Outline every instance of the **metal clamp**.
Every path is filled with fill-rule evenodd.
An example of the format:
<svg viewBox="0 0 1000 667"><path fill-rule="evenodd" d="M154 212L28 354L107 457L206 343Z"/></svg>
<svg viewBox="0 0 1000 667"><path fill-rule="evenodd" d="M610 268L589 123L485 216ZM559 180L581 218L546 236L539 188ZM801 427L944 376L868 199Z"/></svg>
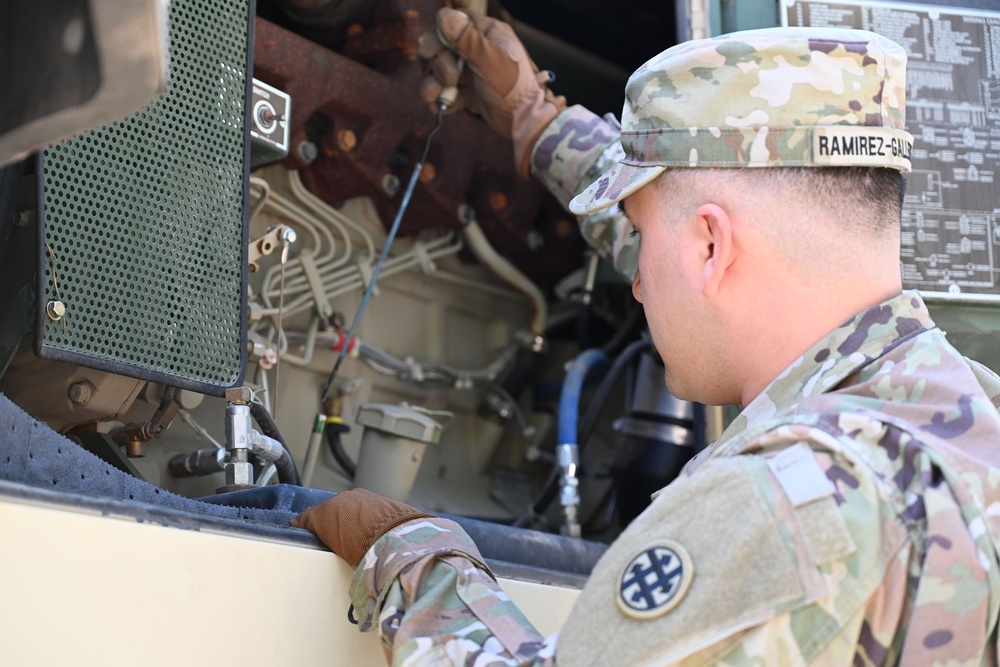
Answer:
<svg viewBox="0 0 1000 667"><path fill-rule="evenodd" d="M271 254L278 245L287 245L295 243L297 236L295 230L285 224L281 224L270 228L264 236L257 240L250 243L248 251L248 264L250 272L256 272L259 268L257 262L261 257Z"/></svg>
<svg viewBox="0 0 1000 667"><path fill-rule="evenodd" d="M139 458L144 456L144 447L147 442L159 437L169 425L180 409L180 405L175 399L179 390L175 387L165 387L160 404L153 416L148 422L130 424L111 432L111 436L114 442L126 448L126 455L130 458Z"/></svg>
<svg viewBox="0 0 1000 667"><path fill-rule="evenodd" d="M557 446L557 460L562 473L560 480L560 503L563 507L564 517L564 522L561 530L564 535L571 537L580 537L582 532L578 517L578 510L581 500L579 492L579 481L577 474L579 463L578 446L574 443L564 443Z"/></svg>
<svg viewBox="0 0 1000 667"><path fill-rule="evenodd" d="M253 454L272 463L282 457L284 449L280 442L255 430L252 425L252 418L249 403L251 396L250 388L242 387L235 389L227 390L227 398L230 402L226 409L226 450L229 454L229 460L225 467L225 476L226 484L224 490L232 490L254 486L253 465L249 455Z"/></svg>

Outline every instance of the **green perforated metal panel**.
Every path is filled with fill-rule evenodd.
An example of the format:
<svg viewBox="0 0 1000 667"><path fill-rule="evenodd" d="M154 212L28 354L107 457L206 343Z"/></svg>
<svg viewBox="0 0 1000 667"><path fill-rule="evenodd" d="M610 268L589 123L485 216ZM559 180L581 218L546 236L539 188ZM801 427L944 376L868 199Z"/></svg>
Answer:
<svg viewBox="0 0 1000 667"><path fill-rule="evenodd" d="M38 355L216 394L241 380L245 362L245 233L247 136L245 123L249 73L251 4L246 0L173 0L170 4L170 73L167 93L127 119L48 148L40 159L41 243L39 247L39 306L37 349ZM46 304L53 301L65 303L65 316L56 321L46 315Z"/></svg>

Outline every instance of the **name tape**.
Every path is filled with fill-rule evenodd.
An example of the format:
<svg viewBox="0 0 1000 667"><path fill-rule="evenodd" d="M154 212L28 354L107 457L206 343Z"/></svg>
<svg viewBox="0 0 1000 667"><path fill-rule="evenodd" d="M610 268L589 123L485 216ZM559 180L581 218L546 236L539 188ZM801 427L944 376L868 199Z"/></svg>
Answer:
<svg viewBox="0 0 1000 667"><path fill-rule="evenodd" d="M910 171L910 155L912 148L912 136L903 130L888 128L857 126L843 126L841 127L815 127L812 132L813 163L823 166L879 166L900 168L904 171Z"/></svg>

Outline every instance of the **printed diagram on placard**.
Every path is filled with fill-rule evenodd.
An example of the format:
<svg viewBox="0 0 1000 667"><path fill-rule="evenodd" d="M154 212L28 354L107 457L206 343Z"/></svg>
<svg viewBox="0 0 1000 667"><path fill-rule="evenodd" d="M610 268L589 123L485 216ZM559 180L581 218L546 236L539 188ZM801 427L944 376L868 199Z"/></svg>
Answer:
<svg viewBox="0 0 1000 667"><path fill-rule="evenodd" d="M900 3L827 2L808 0L784 0L783 23L794 26L849 27L874 31L901 44L910 56L907 68L907 128L914 138L912 155L913 170L908 176L902 224L901 266L904 286L927 294L983 301L1000 301L1000 137L1000 13Z"/></svg>

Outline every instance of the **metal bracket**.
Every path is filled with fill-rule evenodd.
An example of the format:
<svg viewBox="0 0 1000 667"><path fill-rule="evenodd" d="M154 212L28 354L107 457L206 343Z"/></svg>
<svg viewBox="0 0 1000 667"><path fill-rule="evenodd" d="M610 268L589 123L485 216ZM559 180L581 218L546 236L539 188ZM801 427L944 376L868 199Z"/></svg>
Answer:
<svg viewBox="0 0 1000 667"><path fill-rule="evenodd" d="M127 456L131 458L138 458L144 456L144 445L153 439L158 438L169 425L180 409L180 405L175 399L179 389L175 387L166 386L164 390L160 404L153 416L148 422L140 424L131 424L112 432L111 436L116 443L126 447Z"/></svg>
<svg viewBox="0 0 1000 667"><path fill-rule="evenodd" d="M318 313L325 322L333 312L332 306L328 298L322 284L322 280L314 258L314 253L310 250L303 250L299 255L299 260L307 279L316 307Z"/></svg>
<svg viewBox="0 0 1000 667"><path fill-rule="evenodd" d="M373 274L373 266L369 263L363 260L362 260L357 263L358 270L362 280L364 288L366 289L372 278ZM372 296L379 296L379 290L376 285L372 291Z"/></svg>
<svg viewBox="0 0 1000 667"><path fill-rule="evenodd" d="M432 274L437 271L437 267L435 263L427 250L426 245L422 242L418 241L413 246L412 251L422 269L425 274Z"/></svg>
<svg viewBox="0 0 1000 667"><path fill-rule="evenodd" d="M259 268L257 261L262 257L271 254L278 246L285 245L292 243L296 240L296 235L293 229L286 225L281 224L269 229L266 234L259 239L250 243L248 250L248 264L250 272L256 272Z"/></svg>

